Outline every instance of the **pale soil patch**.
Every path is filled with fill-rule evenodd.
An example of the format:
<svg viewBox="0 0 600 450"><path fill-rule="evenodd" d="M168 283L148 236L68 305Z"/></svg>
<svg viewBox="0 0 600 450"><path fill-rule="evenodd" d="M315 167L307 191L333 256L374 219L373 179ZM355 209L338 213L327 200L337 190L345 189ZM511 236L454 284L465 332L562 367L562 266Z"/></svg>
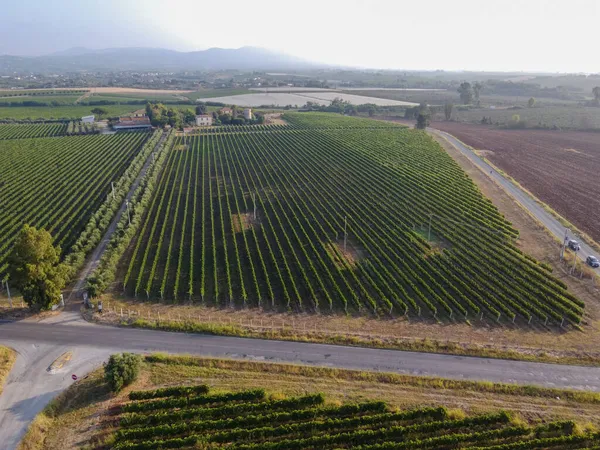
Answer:
<svg viewBox="0 0 600 450"><path fill-rule="evenodd" d="M286 121L282 119L282 113L275 113L271 114L265 114L264 116L265 120L265 124L280 125L287 125Z"/></svg>
<svg viewBox="0 0 600 450"><path fill-rule="evenodd" d="M490 156L494 154L494 152L490 150L476 150L474 151L478 156L485 157Z"/></svg>
<svg viewBox="0 0 600 450"><path fill-rule="evenodd" d="M566 148L564 149L567 153L568 152L579 154L584 153L576 149L572 148Z"/></svg>
<svg viewBox="0 0 600 450"><path fill-rule="evenodd" d="M241 213L239 214L233 214L231 219L233 226L234 232L237 233L250 229L258 224L258 219L254 220L252 213Z"/></svg>
<svg viewBox="0 0 600 450"><path fill-rule="evenodd" d="M343 242L329 242L327 243L323 243L324 248L334 261L339 268L343 270L347 268L339 258L340 254L348 265L355 268L363 257L362 252L348 242L344 251L344 247Z"/></svg>

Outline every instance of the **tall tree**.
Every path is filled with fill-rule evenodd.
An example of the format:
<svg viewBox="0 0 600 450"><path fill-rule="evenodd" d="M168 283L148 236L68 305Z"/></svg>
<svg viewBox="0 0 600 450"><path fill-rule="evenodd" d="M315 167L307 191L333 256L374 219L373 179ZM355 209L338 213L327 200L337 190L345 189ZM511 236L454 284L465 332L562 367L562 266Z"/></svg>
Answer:
<svg viewBox="0 0 600 450"><path fill-rule="evenodd" d="M449 121L452 117L452 114L454 106L452 103L448 102L444 104L444 110L445 120Z"/></svg>
<svg viewBox="0 0 600 450"><path fill-rule="evenodd" d="M476 106L480 106L480 91L482 90L483 86L481 83L477 82L476 81L473 85L472 90L473 88L473 93L475 101Z"/></svg>
<svg viewBox="0 0 600 450"><path fill-rule="evenodd" d="M206 113L207 109L206 104L202 103L200 103L196 106L195 111L197 115L207 114Z"/></svg>
<svg viewBox="0 0 600 450"><path fill-rule="evenodd" d="M59 302L61 293L67 281L68 271L67 267L59 262L60 248L52 245L52 236L45 230L24 225L17 238L13 249L8 259L9 263L9 275L10 279L21 293L25 301L32 310L46 310Z"/></svg>
<svg viewBox="0 0 600 450"><path fill-rule="evenodd" d="M471 103L473 98L473 91L470 83L468 82L462 82L457 90L460 96L462 103L466 105Z"/></svg>
<svg viewBox="0 0 600 450"><path fill-rule="evenodd" d="M426 111L422 111L424 112L419 112L418 117L417 115L416 128L419 129L425 129L429 126L430 122L430 116L428 112Z"/></svg>
<svg viewBox="0 0 600 450"><path fill-rule="evenodd" d="M528 106L529 108L533 108L534 107L536 102L535 98L531 97L528 101Z"/></svg>
<svg viewBox="0 0 600 450"><path fill-rule="evenodd" d="M108 114L108 110L104 108L98 107L97 107L93 109L92 108L91 113L99 116L99 118L107 114Z"/></svg>
<svg viewBox="0 0 600 450"><path fill-rule="evenodd" d="M594 102L596 105L600 105L600 86L597 86L593 88L592 91L594 98Z"/></svg>

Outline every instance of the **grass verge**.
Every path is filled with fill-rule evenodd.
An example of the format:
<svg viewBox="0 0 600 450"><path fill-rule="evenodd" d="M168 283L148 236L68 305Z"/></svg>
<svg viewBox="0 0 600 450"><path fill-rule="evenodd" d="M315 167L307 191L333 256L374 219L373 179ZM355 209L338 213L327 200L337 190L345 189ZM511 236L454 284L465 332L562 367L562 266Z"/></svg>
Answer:
<svg viewBox="0 0 600 450"><path fill-rule="evenodd" d="M305 331L289 328L260 329L242 326L235 324L227 325L211 322L199 322L192 320L150 320L139 318L119 319L118 326L191 333L200 333L225 336L293 341L353 346L408 351L421 352L525 361L587 366L600 366L600 355L581 352L568 352L551 354L546 352L528 349L499 348L492 345L484 345L473 343L458 343L450 341L442 341L428 338L414 339L396 338L392 336L368 336L339 333L324 333L317 331ZM105 318L95 313L94 320L103 322Z"/></svg>
<svg viewBox="0 0 600 450"><path fill-rule="evenodd" d="M16 353L12 349L5 347L0 346L0 394L2 393L4 384L16 359Z"/></svg>

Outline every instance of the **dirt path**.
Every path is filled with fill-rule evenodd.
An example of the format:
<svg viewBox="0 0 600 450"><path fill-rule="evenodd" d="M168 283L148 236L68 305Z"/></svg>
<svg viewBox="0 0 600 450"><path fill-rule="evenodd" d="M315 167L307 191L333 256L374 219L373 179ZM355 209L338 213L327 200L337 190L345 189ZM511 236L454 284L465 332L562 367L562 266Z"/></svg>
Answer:
<svg viewBox="0 0 600 450"><path fill-rule="evenodd" d="M83 270L81 271L77 280L65 302L66 305L72 302L83 294L86 279L97 267L115 231L120 220L127 208L127 203L131 198L145 175L153 160L152 154L163 144L167 137L167 133L163 133L160 140L156 145L153 151L149 155L138 175L134 181L122 204L99 244L88 258Z"/></svg>

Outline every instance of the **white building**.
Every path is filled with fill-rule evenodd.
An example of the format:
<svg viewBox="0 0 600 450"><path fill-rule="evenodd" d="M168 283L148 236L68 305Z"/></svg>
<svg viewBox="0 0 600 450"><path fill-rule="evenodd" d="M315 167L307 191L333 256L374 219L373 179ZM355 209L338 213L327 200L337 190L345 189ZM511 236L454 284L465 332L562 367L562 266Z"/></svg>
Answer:
<svg viewBox="0 0 600 450"><path fill-rule="evenodd" d="M213 121L212 115L204 114L202 115L197 115L196 118L196 125L199 126L211 126Z"/></svg>
<svg viewBox="0 0 600 450"><path fill-rule="evenodd" d="M94 115L90 115L88 116L84 116L81 118L81 122L84 123L94 123L95 119L95 117Z"/></svg>
<svg viewBox="0 0 600 450"><path fill-rule="evenodd" d="M251 120L252 118L252 112L251 108L245 108L243 112L244 118L247 120Z"/></svg>

